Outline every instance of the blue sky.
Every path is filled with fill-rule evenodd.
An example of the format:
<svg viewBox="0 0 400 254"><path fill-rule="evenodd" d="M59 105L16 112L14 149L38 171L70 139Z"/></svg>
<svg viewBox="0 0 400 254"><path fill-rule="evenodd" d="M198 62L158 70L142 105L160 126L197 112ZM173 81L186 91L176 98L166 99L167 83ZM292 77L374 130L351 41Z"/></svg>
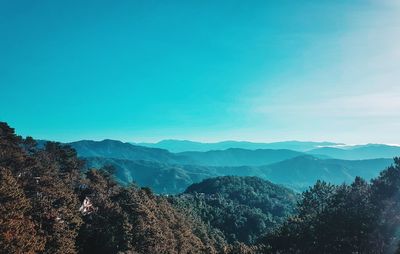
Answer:
<svg viewBox="0 0 400 254"><path fill-rule="evenodd" d="M400 143L400 43L400 4L395 0L352 0L188 1L27 1L3 0L0 4L0 120L8 122L19 134L60 141L113 138L128 141L155 141L166 138L190 139L204 141L215 141L228 139L258 141L296 140L326 140L350 143Z"/></svg>

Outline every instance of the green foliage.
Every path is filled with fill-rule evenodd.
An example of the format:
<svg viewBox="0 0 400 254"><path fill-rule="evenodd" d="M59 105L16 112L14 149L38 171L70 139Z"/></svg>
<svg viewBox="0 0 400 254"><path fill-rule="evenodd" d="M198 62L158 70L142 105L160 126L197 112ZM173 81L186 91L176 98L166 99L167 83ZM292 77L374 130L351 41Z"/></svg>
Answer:
<svg viewBox="0 0 400 254"><path fill-rule="evenodd" d="M21 139L6 123L0 122L0 249L2 253L193 253L251 254L260 253L399 253L400 203L400 159L396 157L393 165L382 171L378 177L369 182L357 177L352 184L333 185L320 181L303 193L300 199L290 190L255 177L217 177L192 185L181 195L169 197L157 195L148 188L140 188L134 185L122 186L115 181L116 170L109 167L98 170L87 170L73 148L50 141L40 149L32 138Z"/></svg>
<svg viewBox="0 0 400 254"><path fill-rule="evenodd" d="M255 177L238 177L228 176L206 179L200 183L189 186L184 194L171 199L175 206L186 211L194 213L208 224L221 231L224 235L228 242L232 243L238 241L250 244L255 242L259 236L272 229L283 222L286 217L291 213L294 207L296 199L296 195L290 190Z"/></svg>
<svg viewBox="0 0 400 254"><path fill-rule="evenodd" d="M104 166L111 166L116 169L113 174L118 182L125 185L130 183L135 182L141 186L149 187L157 193L168 194L174 194L183 192L189 185L195 182L198 182L208 177L215 176L207 168L198 166L186 165L178 165L163 163L152 161L136 160L125 160L112 158L92 157L86 157L85 160L89 169L90 167L99 168L104 168Z"/></svg>
<svg viewBox="0 0 400 254"><path fill-rule="evenodd" d="M132 185L125 187L118 184L113 177L115 171L108 167L101 170L89 170L83 175L83 162L77 158L75 150L61 144L52 142L46 143L43 149L39 149L32 138L23 139L14 134L14 130L5 123L0 123L0 251L8 253L151 253L223 253L226 245L222 238L214 237L205 232L206 227L202 221L195 221L173 208L166 198L154 195L149 188L140 189Z"/></svg>
<svg viewBox="0 0 400 254"><path fill-rule="evenodd" d="M8 177L4 181L8 179L15 185L20 186L20 190L25 198L20 199L21 203L26 198L30 208L28 211L22 209L18 211L20 217L27 216L34 224L29 232L37 231L41 239L40 246L44 245L44 253L76 253L75 238L79 227L82 222L77 208L79 207L79 200L72 186L72 179L77 179L80 173L79 168L72 168L66 163L64 154L67 148L60 145L53 145L53 149L39 150L34 148L35 143L31 137L24 140L20 137L15 135L13 130L4 123L0 123L0 143L2 150L0 157L0 163L4 168L1 170L6 172L7 168L16 181L15 184L11 180L11 176L3 172ZM2 206L6 207L13 204L11 200L6 200ZM70 159L78 161L77 156L70 156ZM2 212L2 217L6 215ZM32 239L35 239L34 233Z"/></svg>
<svg viewBox="0 0 400 254"><path fill-rule="evenodd" d="M396 157L395 164L382 172L379 177L368 183L359 177L350 185L333 186L322 182L317 182L314 186L304 193L297 207L297 214L291 217L277 230L268 234L261 242L271 251L281 253L395 253L399 240L397 232L400 226L400 160Z"/></svg>
<svg viewBox="0 0 400 254"><path fill-rule="evenodd" d="M42 236L40 235L34 222L29 215L32 207L30 202L26 197L17 181L14 177L9 169L0 167L0 205L1 203L0 210L0 242L1 250L6 253L34 253L43 250L45 242Z"/></svg>
<svg viewBox="0 0 400 254"><path fill-rule="evenodd" d="M211 177L231 175L240 176L255 176L302 191L313 185L317 180L321 180L336 184L340 184L344 182L350 183L354 180L355 176L360 176L368 180L378 176L381 169L391 165L392 159L376 159L370 160L352 161L329 159L318 159L312 156L301 156L290 159L273 164L262 166L220 167L193 165L172 164L153 161L146 161L147 157L142 158L145 160L133 160L98 157L84 157L88 167L100 168L111 165L115 168L114 177L122 184L128 184L135 181L138 185L150 187L154 192L162 194L175 194L182 193L190 185Z"/></svg>

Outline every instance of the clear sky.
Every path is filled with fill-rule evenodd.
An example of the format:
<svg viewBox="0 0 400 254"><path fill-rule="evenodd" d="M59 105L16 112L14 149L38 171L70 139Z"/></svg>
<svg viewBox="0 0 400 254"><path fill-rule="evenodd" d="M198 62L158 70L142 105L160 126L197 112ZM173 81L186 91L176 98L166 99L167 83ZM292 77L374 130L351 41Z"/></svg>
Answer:
<svg viewBox="0 0 400 254"><path fill-rule="evenodd" d="M105 1L1 0L0 5L0 120L8 122L20 134L39 138L63 141L112 138L127 141L155 141L166 138L190 139L204 141L215 141L228 139L258 141L297 140L325 140L349 143L400 143L400 0L264 0L260 1L212 0L173 1L167 0Z"/></svg>

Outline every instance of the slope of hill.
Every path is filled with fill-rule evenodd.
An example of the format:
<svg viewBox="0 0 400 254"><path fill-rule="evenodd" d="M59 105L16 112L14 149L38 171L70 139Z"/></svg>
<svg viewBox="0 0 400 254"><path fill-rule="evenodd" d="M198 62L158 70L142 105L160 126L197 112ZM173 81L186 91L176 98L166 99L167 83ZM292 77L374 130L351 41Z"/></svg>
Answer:
<svg viewBox="0 0 400 254"><path fill-rule="evenodd" d="M367 180L377 176L380 170L387 167L393 163L391 159L358 160L352 161L332 159L320 159L307 155L293 158L276 163L262 166L217 167L213 166L186 165L172 164L138 160L134 161L110 158L94 157L85 158L88 164L87 166L99 168L109 165L116 167L115 177L120 183L127 184L134 182L141 186L148 186L158 193L172 194L181 192L190 185L210 177L231 175L236 176L256 176L280 184L290 187L298 191L301 191L313 185L318 179L328 182L338 184L345 182L350 183L357 175Z"/></svg>
<svg viewBox="0 0 400 254"><path fill-rule="evenodd" d="M393 161L392 159L355 160L319 159L312 156L301 156L295 158L283 161L270 165L259 167L260 176L268 179L276 183L283 184L298 190L303 190L314 184L317 180L321 180L335 184L348 183L354 180L357 175L367 180L377 176L382 168L390 166Z"/></svg>
<svg viewBox="0 0 400 254"><path fill-rule="evenodd" d="M162 163L151 161L135 160L137 161L110 158L94 157L85 158L88 168L99 168L110 165L116 169L114 175L118 181L123 184L128 184L134 182L141 186L147 186L157 193L171 194L183 192L188 186L196 182L198 182L206 178L216 176L211 169L199 166L181 165L177 165Z"/></svg>
<svg viewBox="0 0 400 254"><path fill-rule="evenodd" d="M117 184L108 173L97 170L91 170L82 175L82 164L72 148L56 143L47 143L43 149L39 149L32 138L25 139L15 135L14 130L5 123L0 121L0 253L169 253L173 254L184 253L227 253L225 250L230 248L219 233L200 221L195 221L175 209L165 197L154 195L146 188L138 188L134 186L124 187Z"/></svg>
<svg viewBox="0 0 400 254"><path fill-rule="evenodd" d="M351 147L345 149L330 147L325 147L312 150L306 153L282 149L278 150L266 149L261 149L253 150L232 148L224 150L216 150L204 152L192 152L172 153L163 149L139 146L112 140L105 140L101 141L81 141L69 143L78 153L79 157L98 157L119 159L152 161L162 163L186 165L195 165L211 167L215 167L262 166L283 161L307 154L323 159L332 158L344 160L363 160L379 158L386 158L391 159L396 156L400 155L400 147L384 145L366 145Z"/></svg>
<svg viewBox="0 0 400 254"><path fill-rule="evenodd" d="M317 142L295 141L288 141L268 143L259 143L243 141L225 141L213 143L205 143L186 140L171 140L163 140L157 143L138 143L135 145L157 148L165 149L171 152L177 152L195 151L202 152L214 150L225 150L231 148L236 148L253 150L260 149L286 149L298 151L306 151L317 148L327 146L343 145L339 143L327 142Z"/></svg>
<svg viewBox="0 0 400 254"><path fill-rule="evenodd" d="M136 160L153 161L161 163L177 164L186 165L184 164L207 166L258 166L277 162L304 154L303 153L290 150L280 150L264 149L252 150L231 148L226 150L219 150L204 152L194 152L172 153L164 149L152 148L134 145L113 140L104 140L102 141L80 141L69 143L77 152L80 157L98 157L119 159Z"/></svg>
<svg viewBox="0 0 400 254"><path fill-rule="evenodd" d="M141 160L154 161L171 163L175 163L179 162L182 158L163 149L143 147L144 146L136 146L128 143L124 143L120 141L112 140L95 141L85 140L69 143L77 152L79 156L84 157L95 157L114 158L118 159Z"/></svg>
<svg viewBox="0 0 400 254"><path fill-rule="evenodd" d="M0 236L0 251L6 253L203 253L217 254L294 253L399 253L400 206L398 200L400 193L400 158L394 158L394 165L384 170L370 182L357 178L351 184L333 185L318 181L313 187L302 193L300 200L291 190L255 177L216 177L190 186L182 195L170 196L154 195L149 189L118 185L109 173L98 170L85 170L74 150L59 143L50 142L41 148L36 147L34 139L18 137L6 123L0 122ZM306 160L311 169L314 161L321 163L318 168L329 163L349 165L347 161L333 160L319 161L309 155L268 166L293 165L293 160L303 165ZM353 168L365 170L370 161L351 161ZM242 242L228 244L237 240ZM253 244L248 247L244 242ZM291 214L295 210L299 212Z"/></svg>
<svg viewBox="0 0 400 254"><path fill-rule="evenodd" d="M345 149L340 148L326 147L315 149L307 152L308 154L315 155L323 155L338 159L351 160L373 159L378 158L392 158L400 155L400 146L393 146L377 144L370 144L368 145L362 145L351 147Z"/></svg>
<svg viewBox="0 0 400 254"><path fill-rule="evenodd" d="M378 156L385 152L395 153L400 148L382 145L368 145L346 148L348 149L330 148L326 147L310 151L318 154L311 156L303 153L290 150L279 150L261 149L257 150L233 149L202 152L186 152L174 154L162 149L136 146L118 141L106 140L102 141L80 141L69 144L77 150L79 157L98 157L89 159L89 166L99 167L110 164L117 168L117 178L120 182L127 183L134 181L143 186L149 186L158 193L177 193L184 190L187 186L208 177L228 175L245 176L255 176L288 186L296 190L302 190L312 185L319 179L334 183L350 182L356 176L360 176L368 180L378 175L379 170L390 165L391 159L352 160L323 159L314 156L326 156L352 158L354 154L365 157L372 156L374 150L379 149L381 153L377 152Z"/></svg>
<svg viewBox="0 0 400 254"><path fill-rule="evenodd" d="M232 148L225 150L219 150L204 152L185 152L176 154L183 157L190 158L193 164L209 166L257 166L264 165L288 159L296 157L303 154L303 153L290 150L275 150L267 149L249 150L243 149Z"/></svg>
<svg viewBox="0 0 400 254"><path fill-rule="evenodd" d="M291 190L256 177L243 177L225 176L223 177L209 178L199 183L189 186L184 194L171 198L173 204L178 208L189 213L193 213L199 217L207 224L218 229L224 233L226 239L230 242L239 241L247 243L254 243L260 235L271 230L280 224L288 215L292 213L297 199L296 194Z"/></svg>

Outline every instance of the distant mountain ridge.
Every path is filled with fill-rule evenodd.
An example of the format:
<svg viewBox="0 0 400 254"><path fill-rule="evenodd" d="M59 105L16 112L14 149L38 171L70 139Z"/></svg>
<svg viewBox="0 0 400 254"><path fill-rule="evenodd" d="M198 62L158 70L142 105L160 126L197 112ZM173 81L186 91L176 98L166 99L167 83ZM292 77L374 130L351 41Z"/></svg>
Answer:
<svg viewBox="0 0 400 254"><path fill-rule="evenodd" d="M261 177L269 180L275 183L279 183L297 190L304 190L315 183L317 180L321 180L335 184L351 183L357 175L367 180L377 177L382 168L386 168L393 163L393 159L379 159L357 160L322 159L319 159L309 155L305 155L268 165L264 166L258 167L259 172L261 172Z"/></svg>
<svg viewBox="0 0 400 254"><path fill-rule="evenodd" d="M205 167L190 165L182 165L163 163L153 161L133 160L118 159L99 157L86 157L85 159L87 168L100 168L106 166L113 166L116 170L114 176L117 181L125 185L134 182L141 186L145 186L149 187L156 193L170 194L181 193L191 184L199 182L204 179L217 176L218 174L212 169Z"/></svg>
<svg viewBox="0 0 400 254"><path fill-rule="evenodd" d="M113 140L93 141L85 140L69 143L77 152L80 157L99 157L119 159L154 161L159 163L200 165L205 166L260 166L303 155L303 153L290 150L283 150L263 149L253 150L232 148L224 150L220 150L204 152L192 152L172 153L164 149L156 148L152 148L134 145Z"/></svg>
<svg viewBox="0 0 400 254"><path fill-rule="evenodd" d="M203 152L187 152L177 153L183 157L191 158L194 164L206 166L259 166L273 163L303 155L303 153L291 150L283 149L278 150L268 149L263 149L251 150L235 148L231 148L224 150L219 150Z"/></svg>
<svg viewBox="0 0 400 254"><path fill-rule="evenodd" d="M358 160L380 158L392 158L400 155L400 146L395 146L379 144L369 144L365 145L361 145L351 146L343 148L331 147L324 147L311 150L306 153L313 155L322 155L327 156L333 158L347 160Z"/></svg>
<svg viewBox="0 0 400 254"><path fill-rule="evenodd" d="M140 146L113 140L94 141L85 140L69 143L77 152L80 157L86 159L89 167L97 167L112 165L117 169L115 176L122 183L136 182L142 186L148 186L158 193L180 193L189 185L211 177L228 175L243 176L256 176L300 191L312 185L319 179L338 184L345 182L351 182L356 175L368 179L377 176L378 171L390 165L393 157L400 155L400 147L381 145L366 145L342 148L328 147L314 149L308 152L301 152L290 150L259 149L255 150L232 148L224 150L215 150L204 152L191 152L173 153L163 149ZM40 141L38 145L43 146L46 141ZM374 154L384 159L375 159Z"/></svg>
<svg viewBox="0 0 400 254"><path fill-rule="evenodd" d="M329 142L319 142L297 141L287 141L267 143L262 143L243 141L225 141L213 143L208 143L198 142L187 140L178 140L170 139L168 140L163 140L159 142L155 143L131 143L137 145L155 148L159 148L168 150L175 153L191 151L203 152L207 151L216 150L225 150L231 148L236 148L252 150L261 149L286 149L303 152L321 147L332 146L345 145L341 143Z"/></svg>
<svg viewBox="0 0 400 254"><path fill-rule="evenodd" d="M153 161L169 163L178 163L184 159L166 150L157 148L150 148L142 146L138 146L123 142L115 140L109 140L107 139L102 141L97 141L85 140L68 143L70 145L76 150L79 156L84 157L99 157L120 159L139 160Z"/></svg>
<svg viewBox="0 0 400 254"><path fill-rule="evenodd" d="M199 152L191 151L176 153L171 152L165 149L141 146L114 140L93 141L87 140L80 141L69 143L72 147L76 149L79 155L83 157L101 157L121 159L156 161L165 163L186 164L194 164L210 166L259 166L269 164L307 154L320 158L325 159L359 160L381 158L392 158L400 155L400 147L380 144L373 144L350 146L321 147L304 152L301 152L289 149L254 149L232 148L221 150L212 150L204 152ZM281 147L285 142L280 142ZM43 144L44 140L39 143Z"/></svg>

